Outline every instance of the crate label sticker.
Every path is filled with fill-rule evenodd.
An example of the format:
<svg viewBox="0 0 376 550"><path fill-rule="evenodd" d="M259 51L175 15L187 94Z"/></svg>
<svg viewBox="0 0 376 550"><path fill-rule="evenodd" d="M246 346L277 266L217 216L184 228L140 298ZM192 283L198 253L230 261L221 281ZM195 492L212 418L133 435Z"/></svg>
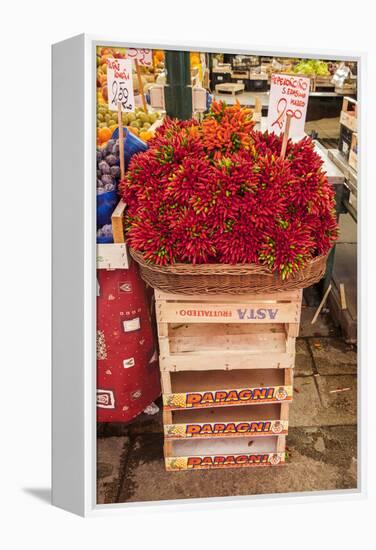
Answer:
<svg viewBox="0 0 376 550"><path fill-rule="evenodd" d="M132 62L130 59L119 59L109 58L106 60L107 68L108 108L113 111L117 111L119 102L120 103L122 112L131 112L135 110L134 94L133 89Z"/></svg>
<svg viewBox="0 0 376 550"><path fill-rule="evenodd" d="M175 424L168 424L164 425L165 436L172 438L212 437L218 436L221 437L229 436L231 437L251 434L255 436L259 435L282 434L286 434L288 429L288 421L280 420L258 420L256 421L217 422L205 423Z"/></svg>
<svg viewBox="0 0 376 550"><path fill-rule="evenodd" d="M130 332L135 331L140 329L140 319L141 318L137 317L136 318L123 321L123 326L124 332Z"/></svg>
<svg viewBox="0 0 376 550"><path fill-rule="evenodd" d="M287 401L292 399L292 386L265 386L267 387L246 388L226 390L165 394L163 396L163 402L166 408L200 408L204 407L238 405L249 403L258 403Z"/></svg>
<svg viewBox="0 0 376 550"><path fill-rule="evenodd" d="M267 130L278 135L284 132L286 121L286 115L292 116L289 135L291 137L303 137L308 102L310 89L310 78L294 75L271 74L271 84L269 96L269 102L267 122Z"/></svg>
<svg viewBox="0 0 376 550"><path fill-rule="evenodd" d="M183 318L194 317L207 317L232 318L234 317L238 320L243 321L256 320L266 320L274 321L278 318L279 308L238 308L233 310L229 308L225 309L210 308L210 306L204 309L188 308L190 309L183 308L176 311L176 315Z"/></svg>
<svg viewBox="0 0 376 550"><path fill-rule="evenodd" d="M177 457L166 457L165 461L167 470L180 470L218 468L251 467L249 466L276 466L285 463L285 453L258 453L256 454L246 454L197 456Z"/></svg>
<svg viewBox="0 0 376 550"><path fill-rule="evenodd" d="M111 390L105 390L97 389L97 407L99 408L110 409L114 409L115 407L115 403L114 392Z"/></svg>

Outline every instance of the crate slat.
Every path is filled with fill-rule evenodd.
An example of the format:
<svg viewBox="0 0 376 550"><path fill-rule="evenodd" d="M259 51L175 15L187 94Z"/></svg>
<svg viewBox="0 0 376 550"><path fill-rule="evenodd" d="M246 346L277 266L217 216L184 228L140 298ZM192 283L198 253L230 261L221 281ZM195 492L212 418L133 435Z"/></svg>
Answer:
<svg viewBox="0 0 376 550"><path fill-rule="evenodd" d="M285 436L269 437L259 438L194 439L170 441L168 448L165 441L164 451L165 455L165 467L169 471L221 468L248 467L262 466L260 467L283 465L285 461Z"/></svg>
<svg viewBox="0 0 376 550"><path fill-rule="evenodd" d="M250 369L252 370L216 371L198 371L162 372L163 403L166 410L229 406L241 406L246 404L259 405L292 401L292 377L286 373L293 369Z"/></svg>
<svg viewBox="0 0 376 550"><path fill-rule="evenodd" d="M196 294L188 295L169 293L156 289L154 290L156 301L166 301L185 302L198 301L207 303L214 302L223 302L238 303L242 304L247 303L271 301L272 302L300 302L302 297L302 289L268 293L246 294L237 295L231 294L208 294L210 295Z"/></svg>
<svg viewBox="0 0 376 550"><path fill-rule="evenodd" d="M156 304L157 322L178 323L178 322L193 323L217 323L221 322L230 323L274 323L278 322L283 323L298 323L300 316L300 304L295 302L283 303L275 303L256 302L251 305L246 303L242 304L236 304L230 303L226 304L195 302L178 303L161 301Z"/></svg>
<svg viewBox="0 0 376 550"><path fill-rule="evenodd" d="M249 369L278 369L293 368L295 360L295 353L266 353L262 354L248 353L240 350L239 352L228 351L224 352L206 352L194 354L191 353L170 355L166 353L161 352L160 359L160 367L162 372L169 371L177 372L195 370L195 371L224 369L222 370ZM162 346L165 351L167 342L162 342Z"/></svg>
<svg viewBox="0 0 376 550"><path fill-rule="evenodd" d="M196 409L171 411L169 421L164 424L165 439L198 438L239 437L247 437L251 435L255 437L286 434L288 430L288 420L281 419L282 405L278 404L273 404L260 407L248 405L240 407L218 407L207 409Z"/></svg>

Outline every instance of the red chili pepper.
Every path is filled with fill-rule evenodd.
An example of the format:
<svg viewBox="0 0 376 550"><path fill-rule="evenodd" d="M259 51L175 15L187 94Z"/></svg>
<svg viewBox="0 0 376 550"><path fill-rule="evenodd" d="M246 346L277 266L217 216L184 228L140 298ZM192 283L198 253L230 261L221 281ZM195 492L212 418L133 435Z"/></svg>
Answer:
<svg viewBox="0 0 376 550"><path fill-rule="evenodd" d="M167 118L150 142L148 151L133 156L127 173L119 188L127 207L126 221L127 241L134 248L142 252L148 261L161 265L178 262L195 263L219 262L224 263L260 263L279 273L283 279L302 269L308 259L328 252L338 237L338 228L334 208L334 193L322 168L322 161L315 151L311 140L306 138L297 143L289 142L284 160L280 158L282 138L276 135L254 131L250 111L237 105L231 107L216 101L201 125L194 121L180 121Z"/></svg>

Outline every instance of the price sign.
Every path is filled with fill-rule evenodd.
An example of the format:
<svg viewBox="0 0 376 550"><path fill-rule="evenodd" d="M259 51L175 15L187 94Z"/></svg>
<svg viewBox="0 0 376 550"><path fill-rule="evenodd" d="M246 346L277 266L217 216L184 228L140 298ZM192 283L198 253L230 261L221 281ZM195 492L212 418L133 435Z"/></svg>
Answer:
<svg viewBox="0 0 376 550"><path fill-rule="evenodd" d="M127 59L119 59L109 58L106 60L107 64L107 75L108 97L108 108L113 111L118 111L118 104L120 101L122 112L130 112L135 110L134 94L133 89L132 64L131 60Z"/></svg>
<svg viewBox="0 0 376 550"><path fill-rule="evenodd" d="M284 132L286 120L286 115L291 115L290 137L303 137L310 86L310 78L291 75L272 74L271 79L271 83L267 123L267 128L269 132L273 132L278 135Z"/></svg>
<svg viewBox="0 0 376 550"><path fill-rule="evenodd" d="M150 49L144 49L128 48L126 53L126 57L129 59L135 60L142 66L152 66L152 50Z"/></svg>

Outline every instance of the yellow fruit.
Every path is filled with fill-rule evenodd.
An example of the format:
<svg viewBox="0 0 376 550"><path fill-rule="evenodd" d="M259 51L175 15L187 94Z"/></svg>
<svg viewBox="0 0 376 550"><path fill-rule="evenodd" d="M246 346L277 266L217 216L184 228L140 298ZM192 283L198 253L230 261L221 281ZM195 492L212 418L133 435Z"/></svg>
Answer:
<svg viewBox="0 0 376 550"><path fill-rule="evenodd" d="M139 134L140 139L144 140L142 141L147 141L153 137L153 134L150 132L146 130L145 131L141 131Z"/></svg>
<svg viewBox="0 0 376 550"><path fill-rule="evenodd" d="M127 126L128 130L134 134L134 135L139 136L139 132L138 128L131 126Z"/></svg>
<svg viewBox="0 0 376 550"><path fill-rule="evenodd" d="M103 127L98 130L97 134L99 142L102 144L110 139L112 135L112 133L110 129L106 127Z"/></svg>

